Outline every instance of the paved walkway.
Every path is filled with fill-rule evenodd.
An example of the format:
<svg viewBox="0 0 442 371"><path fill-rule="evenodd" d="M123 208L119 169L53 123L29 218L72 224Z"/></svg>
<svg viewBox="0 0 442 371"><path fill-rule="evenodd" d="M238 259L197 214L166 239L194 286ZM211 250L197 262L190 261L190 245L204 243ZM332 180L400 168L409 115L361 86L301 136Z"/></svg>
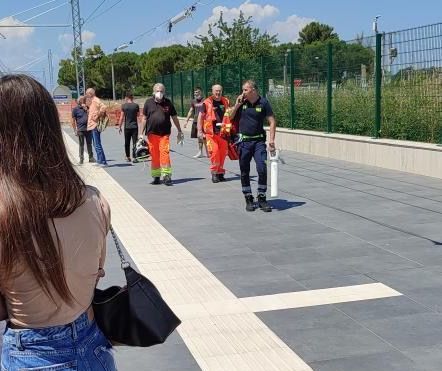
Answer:
<svg viewBox="0 0 442 371"><path fill-rule="evenodd" d="M377 371L440 370L442 363L442 196L442 180L433 179L289 152L283 153L287 164L281 167L280 197L272 201L273 213L246 213L239 183L237 163L227 162L229 182L213 185L209 178L207 159L193 159L196 143L188 139L183 146L173 146L174 187L152 186L144 164L131 165L123 162L123 138L108 128L102 137L110 165L106 170L86 164L78 168L87 181L98 186L111 204L113 224L121 240L137 267L157 284L163 295L184 321L181 327L164 345L145 349L117 348L116 355L120 370L254 370ZM109 242L106 285L122 280L114 250ZM76 154L76 145L69 138L66 145Z"/></svg>

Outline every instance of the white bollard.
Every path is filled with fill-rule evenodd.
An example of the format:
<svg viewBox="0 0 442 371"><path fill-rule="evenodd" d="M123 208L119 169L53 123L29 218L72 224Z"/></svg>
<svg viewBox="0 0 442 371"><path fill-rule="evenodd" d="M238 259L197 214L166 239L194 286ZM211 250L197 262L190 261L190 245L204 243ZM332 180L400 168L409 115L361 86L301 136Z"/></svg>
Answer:
<svg viewBox="0 0 442 371"><path fill-rule="evenodd" d="M272 155L271 151L269 154L271 179L270 183L271 193L271 197L274 198L278 197L278 170L279 154L279 150L275 150L275 151Z"/></svg>

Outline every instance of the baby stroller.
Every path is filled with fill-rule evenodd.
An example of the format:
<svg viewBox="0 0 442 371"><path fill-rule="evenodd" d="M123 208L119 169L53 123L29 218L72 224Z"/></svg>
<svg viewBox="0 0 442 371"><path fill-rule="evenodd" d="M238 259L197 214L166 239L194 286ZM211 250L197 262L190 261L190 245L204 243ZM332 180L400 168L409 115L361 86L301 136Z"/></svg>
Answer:
<svg viewBox="0 0 442 371"><path fill-rule="evenodd" d="M145 161L148 159L149 155L149 150L148 143L144 136L139 138L136 144L135 151L135 159L138 161Z"/></svg>

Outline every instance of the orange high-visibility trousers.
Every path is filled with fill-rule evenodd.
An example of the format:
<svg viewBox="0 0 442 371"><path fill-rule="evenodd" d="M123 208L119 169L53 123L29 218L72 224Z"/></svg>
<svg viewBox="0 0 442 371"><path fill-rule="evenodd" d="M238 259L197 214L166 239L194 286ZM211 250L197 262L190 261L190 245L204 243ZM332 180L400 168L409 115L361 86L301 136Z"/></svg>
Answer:
<svg viewBox="0 0 442 371"><path fill-rule="evenodd" d="M207 144L207 148L209 152L210 156L211 165L210 166L210 170L212 174L224 174L225 172L224 165L225 159L227 155L228 149L228 142L219 135L215 134L206 134Z"/></svg>
<svg viewBox="0 0 442 371"><path fill-rule="evenodd" d="M163 175L171 175L172 171L169 152L170 148L169 135L162 136L154 134L148 134L148 142L151 159L151 173L152 177L159 177Z"/></svg>

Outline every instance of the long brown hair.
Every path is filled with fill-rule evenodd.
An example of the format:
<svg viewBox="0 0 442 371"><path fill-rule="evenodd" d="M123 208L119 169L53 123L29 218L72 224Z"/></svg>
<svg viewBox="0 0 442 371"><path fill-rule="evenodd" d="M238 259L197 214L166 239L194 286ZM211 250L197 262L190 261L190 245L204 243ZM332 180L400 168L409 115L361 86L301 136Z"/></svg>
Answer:
<svg viewBox="0 0 442 371"><path fill-rule="evenodd" d="M36 280L50 298L54 301L53 290L67 303L71 303L73 299L65 279L62 253L58 236L55 229L54 218L62 218L71 214L84 200L84 183L75 171L68 157L64 143L57 109L48 91L39 83L30 77L23 75L7 75L0 78L0 283L12 278L18 265L31 270Z"/></svg>

